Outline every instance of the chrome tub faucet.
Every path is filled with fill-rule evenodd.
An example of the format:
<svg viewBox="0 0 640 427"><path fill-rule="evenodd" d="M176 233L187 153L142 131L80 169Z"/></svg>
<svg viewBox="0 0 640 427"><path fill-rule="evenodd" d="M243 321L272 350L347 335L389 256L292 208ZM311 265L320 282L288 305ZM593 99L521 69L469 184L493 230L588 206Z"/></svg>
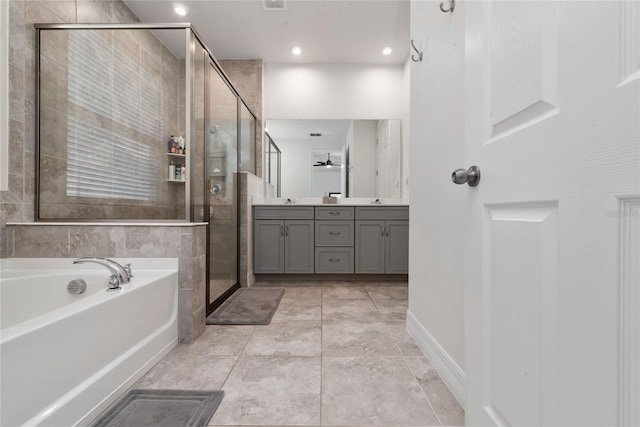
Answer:
<svg viewBox="0 0 640 427"><path fill-rule="evenodd" d="M111 276L109 278L109 286L108 290L116 290L120 288L122 284L130 282L131 277L133 277L130 264L123 265L111 259L98 257L82 257L73 261L73 264L90 263L96 263L104 266L111 272Z"/></svg>

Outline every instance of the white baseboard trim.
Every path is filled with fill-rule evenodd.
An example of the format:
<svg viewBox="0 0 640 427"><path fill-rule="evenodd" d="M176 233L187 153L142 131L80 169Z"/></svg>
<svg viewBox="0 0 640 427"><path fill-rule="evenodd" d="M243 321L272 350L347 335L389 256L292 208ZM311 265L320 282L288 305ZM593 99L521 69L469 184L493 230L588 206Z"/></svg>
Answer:
<svg viewBox="0 0 640 427"><path fill-rule="evenodd" d="M407 318L406 325L408 333L413 339L447 386L462 407L465 408L465 394L466 386L465 373L462 369L410 311L407 311Z"/></svg>

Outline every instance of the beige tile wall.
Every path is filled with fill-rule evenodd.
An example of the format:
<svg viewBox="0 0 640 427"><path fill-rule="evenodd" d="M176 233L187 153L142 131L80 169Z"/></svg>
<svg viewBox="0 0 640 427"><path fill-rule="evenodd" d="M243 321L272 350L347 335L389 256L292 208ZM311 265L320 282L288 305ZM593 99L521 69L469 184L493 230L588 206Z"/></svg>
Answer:
<svg viewBox="0 0 640 427"><path fill-rule="evenodd" d="M235 88L256 117L256 176L262 177L263 139L263 63L261 59L250 59L246 60L218 60L219 63Z"/></svg>
<svg viewBox="0 0 640 427"><path fill-rule="evenodd" d="M239 174L240 182L240 235L239 245L240 251L240 264L239 281L242 286L250 286L255 280L252 265L252 249L251 198L254 194L262 195L262 186L254 183L262 177L263 165L263 67L262 60L257 59L251 60L218 60L219 63L244 101L256 116L256 172L254 177L244 173Z"/></svg>
<svg viewBox="0 0 640 427"><path fill-rule="evenodd" d="M100 22L115 23L138 22L137 18L120 0L104 1L72 0L10 0L9 81L10 88L9 99L10 160L9 171L9 190L0 192L0 257L9 257L6 222L17 221L34 221L35 182L35 89L36 85L35 36L34 23L81 23Z"/></svg>
<svg viewBox="0 0 640 427"><path fill-rule="evenodd" d="M98 55L107 55L103 62L112 62L112 54L143 72L137 81L130 82L132 87L145 89L146 85L154 85L159 92L158 104L140 112L148 123L154 122L159 125L152 135L148 133L151 129L140 130L134 127L141 122L134 117L126 116L119 102L126 93L114 99L113 110L110 114L97 113L74 103L68 96L67 77L69 70L68 51L72 33L62 30L46 30L41 33L41 59L40 122L40 219L184 219L184 194L185 188L183 184L167 182L167 142L170 136L184 133L184 85L184 61L180 61L148 30L98 30L84 35L102 41L103 50L93 51L91 59L101 60ZM108 133L114 133L148 147L153 154L152 167L158 171L153 187L157 190L157 197L148 201L126 199L67 196L67 123L70 118L89 123ZM124 170L115 171L119 174L130 174L136 171ZM114 70L114 79L121 70L117 66ZM183 30L173 30L183 35ZM128 123L131 118L136 124Z"/></svg>
<svg viewBox="0 0 640 427"><path fill-rule="evenodd" d="M7 225L7 239L10 245L8 257L48 257L74 258L86 256L112 257L116 258L173 257L179 258L179 338L181 342L190 343L204 331L205 321L206 225L168 226L83 225Z"/></svg>
<svg viewBox="0 0 640 427"><path fill-rule="evenodd" d="M22 225L6 226L7 222L29 222L34 220L35 177L35 33L32 23L114 23L137 22L138 20L120 0L10 0L10 100L10 144L9 191L0 192L0 257L69 257L90 256L134 257L178 256L180 260L180 342L190 342L204 331L205 306L206 226L191 227L184 226L158 227L42 225ZM262 60L234 60L221 61L226 72L257 118L257 175L262 176ZM247 240L251 239L246 220L242 221L244 231L241 245L244 249L241 259L247 263ZM178 108L182 111L184 107L182 98ZM184 78L182 69L179 79Z"/></svg>
<svg viewBox="0 0 640 427"><path fill-rule="evenodd" d="M9 191L0 192L0 257L68 257L91 256L132 257L179 257L179 285L179 335L181 342L190 342L204 331L205 305L206 226L141 227L114 226L28 225L7 226L6 222L29 222L34 220L35 158L35 31L32 23L116 23L137 22L138 20L120 0L106 1L74 0L10 0L10 95L10 144Z"/></svg>

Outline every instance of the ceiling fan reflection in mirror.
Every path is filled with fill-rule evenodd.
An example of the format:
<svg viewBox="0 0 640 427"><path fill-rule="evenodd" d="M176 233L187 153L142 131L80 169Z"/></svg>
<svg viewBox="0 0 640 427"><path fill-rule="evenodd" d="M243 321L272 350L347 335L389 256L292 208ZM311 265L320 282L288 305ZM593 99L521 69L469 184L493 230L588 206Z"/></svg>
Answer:
<svg viewBox="0 0 640 427"><path fill-rule="evenodd" d="M327 161L323 162L324 161L317 161L316 164L312 165L315 167L322 166L329 168L333 166L341 166L341 164L332 162L330 158L330 153L327 153Z"/></svg>

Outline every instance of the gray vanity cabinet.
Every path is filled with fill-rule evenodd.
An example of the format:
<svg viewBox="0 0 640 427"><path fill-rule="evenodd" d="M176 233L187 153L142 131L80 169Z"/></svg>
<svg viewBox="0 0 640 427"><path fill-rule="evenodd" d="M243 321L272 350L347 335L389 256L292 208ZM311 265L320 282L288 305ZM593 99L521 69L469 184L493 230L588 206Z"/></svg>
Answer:
<svg viewBox="0 0 640 427"><path fill-rule="evenodd" d="M355 234L355 273L364 274L408 274L408 244L409 234L408 207L356 207Z"/></svg>
<svg viewBox="0 0 640 427"><path fill-rule="evenodd" d="M356 222L355 244L356 250L355 273L377 274L381 274L385 273L385 244L384 231L385 221L357 221Z"/></svg>
<svg viewBox="0 0 640 427"><path fill-rule="evenodd" d="M275 206L260 205L254 207L254 272L258 274L394 274L408 274L409 211L407 206Z"/></svg>
<svg viewBox="0 0 640 427"><path fill-rule="evenodd" d="M336 274L354 274L354 207L323 206L315 208L315 272L321 274L331 273Z"/></svg>
<svg viewBox="0 0 640 427"><path fill-rule="evenodd" d="M280 273L301 274L314 273L314 231L313 208L299 207L276 208L268 207L255 207L254 212L254 273Z"/></svg>
<svg viewBox="0 0 640 427"><path fill-rule="evenodd" d="M284 273L285 248L284 231L284 220L256 220L254 224L254 271L257 273Z"/></svg>
<svg viewBox="0 0 640 427"><path fill-rule="evenodd" d="M314 221L310 220L284 220L285 234L285 248L284 273L314 273Z"/></svg>
<svg viewBox="0 0 640 427"><path fill-rule="evenodd" d="M408 274L409 230L409 226L408 221L386 221L385 244L385 273L390 274Z"/></svg>

